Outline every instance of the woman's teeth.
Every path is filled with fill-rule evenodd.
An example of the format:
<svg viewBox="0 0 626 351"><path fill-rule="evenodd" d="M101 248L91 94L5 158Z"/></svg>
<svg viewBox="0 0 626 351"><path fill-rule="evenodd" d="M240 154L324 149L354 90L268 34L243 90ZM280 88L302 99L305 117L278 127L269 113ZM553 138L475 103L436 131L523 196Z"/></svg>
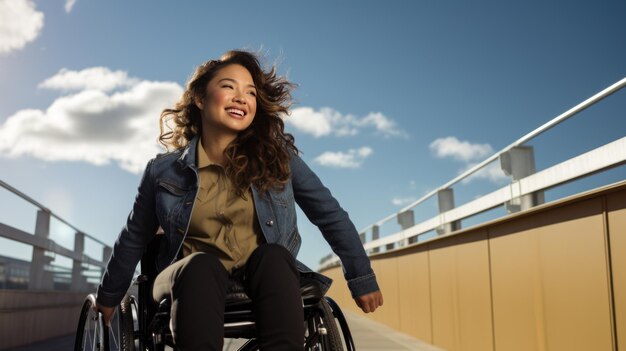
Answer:
<svg viewBox="0 0 626 351"><path fill-rule="evenodd" d="M230 109L225 110L229 113L235 114L239 116L244 116L244 111L238 109L232 108L228 108Z"/></svg>

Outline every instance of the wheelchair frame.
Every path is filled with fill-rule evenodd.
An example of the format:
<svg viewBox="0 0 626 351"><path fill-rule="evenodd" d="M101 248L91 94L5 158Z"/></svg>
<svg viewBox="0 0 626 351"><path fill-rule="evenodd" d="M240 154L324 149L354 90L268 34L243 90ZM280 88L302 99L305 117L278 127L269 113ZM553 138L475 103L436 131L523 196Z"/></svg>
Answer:
<svg viewBox="0 0 626 351"><path fill-rule="evenodd" d="M138 296L126 295L118 307L110 328L104 325L101 314L94 311L95 301L95 294L88 295L81 311L75 344L75 351L111 351L164 351L167 345L175 349L169 325L170 317L170 302L164 301L158 305L152 302L150 285L158 273L154 264L161 236L157 235L148 246L141 260L141 274L135 278L133 284L138 286ZM322 295L316 281L303 281L301 285L305 318L305 333L303 340L305 350L336 351L343 350L354 351L355 347L350 331L344 316L338 305L329 297ZM249 339L238 351L246 351L259 350L250 301L244 293L237 300L227 303L225 312L224 337Z"/></svg>

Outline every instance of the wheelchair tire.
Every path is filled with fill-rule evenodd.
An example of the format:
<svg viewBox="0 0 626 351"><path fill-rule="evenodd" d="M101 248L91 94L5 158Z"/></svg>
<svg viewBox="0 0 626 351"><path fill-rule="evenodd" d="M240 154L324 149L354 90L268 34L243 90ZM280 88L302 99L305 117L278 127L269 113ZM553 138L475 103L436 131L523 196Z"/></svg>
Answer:
<svg viewBox="0 0 626 351"><path fill-rule="evenodd" d="M322 318L324 326L326 327L326 336L323 351L343 351L344 349L339 330L332 309L326 300L322 298L320 301L320 304L324 314L323 318Z"/></svg>
<svg viewBox="0 0 626 351"><path fill-rule="evenodd" d="M120 351L135 351L134 328L134 321L132 313L132 302L130 297L126 295L121 302L117 312L119 312L120 319L119 348Z"/></svg>
<svg viewBox="0 0 626 351"><path fill-rule="evenodd" d="M94 309L96 299L95 294L89 294L86 299L81 310L75 341L74 351L134 351L133 339L134 335L132 314L130 309L128 296L124 297L122 304L126 304L129 308L124 308L118 307L111 322L111 327L106 327L101 314L96 312Z"/></svg>

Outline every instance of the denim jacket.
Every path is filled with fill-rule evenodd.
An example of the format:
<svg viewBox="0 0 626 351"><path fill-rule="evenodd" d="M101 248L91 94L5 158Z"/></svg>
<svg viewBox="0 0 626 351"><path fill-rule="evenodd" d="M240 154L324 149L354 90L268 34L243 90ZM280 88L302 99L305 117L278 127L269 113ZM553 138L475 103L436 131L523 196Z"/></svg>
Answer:
<svg viewBox="0 0 626 351"><path fill-rule="evenodd" d="M115 306L120 302L129 286L135 269L147 245L155 234L159 226L163 228L165 237L161 244L156 263L159 272L176 260L187 232L198 187L198 172L196 166L196 154L198 137L194 137L186 148L157 156L149 161L142 177L131 213L114 246L112 254L98 290L97 301L104 306ZM326 240L342 262L345 277L353 298L378 290L377 282L356 230L348 215L315 174L298 155L292 155L290 162L291 178L282 191L269 191L263 197L254 185L252 191L256 212L265 242L282 245L296 258L301 242L297 226L295 203L299 205L310 221L318 227ZM320 282L324 292L330 287L331 279L313 271L300 262L296 262L301 275L308 275Z"/></svg>

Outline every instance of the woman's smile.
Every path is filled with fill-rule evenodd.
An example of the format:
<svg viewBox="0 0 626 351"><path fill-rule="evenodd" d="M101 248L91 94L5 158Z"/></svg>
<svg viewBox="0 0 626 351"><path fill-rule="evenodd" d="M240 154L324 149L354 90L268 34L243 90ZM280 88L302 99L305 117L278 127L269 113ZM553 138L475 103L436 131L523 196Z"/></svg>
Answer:
<svg viewBox="0 0 626 351"><path fill-rule="evenodd" d="M243 119L247 113L243 110L235 108L227 108L226 110L231 117L238 119Z"/></svg>

